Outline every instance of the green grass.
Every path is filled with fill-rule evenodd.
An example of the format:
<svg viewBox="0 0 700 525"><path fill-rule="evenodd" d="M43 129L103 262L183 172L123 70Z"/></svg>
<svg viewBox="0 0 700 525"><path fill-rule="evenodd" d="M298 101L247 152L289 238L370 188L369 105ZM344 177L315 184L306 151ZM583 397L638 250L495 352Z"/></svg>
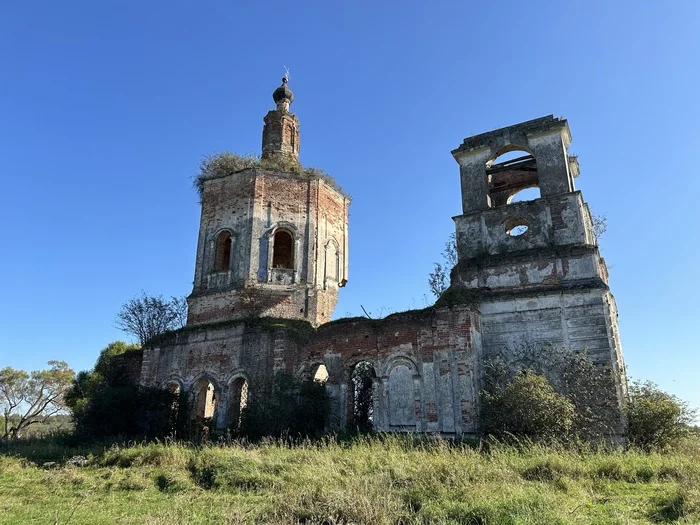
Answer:
<svg viewBox="0 0 700 525"><path fill-rule="evenodd" d="M182 444L135 444L128 446L62 448L60 441L17 443L0 447L0 523L111 524L163 524L314 523L411 524L440 523L480 525L493 524L567 524L700 523L700 440L689 441L673 453L644 453L632 451L572 451L534 446L519 448L494 445L482 450L439 440L414 441L411 437L383 437L344 442L301 443L290 447L279 441L259 445L193 446ZM87 467L66 466L65 460L80 451L89 456ZM41 466L48 459L59 463L54 469Z"/></svg>

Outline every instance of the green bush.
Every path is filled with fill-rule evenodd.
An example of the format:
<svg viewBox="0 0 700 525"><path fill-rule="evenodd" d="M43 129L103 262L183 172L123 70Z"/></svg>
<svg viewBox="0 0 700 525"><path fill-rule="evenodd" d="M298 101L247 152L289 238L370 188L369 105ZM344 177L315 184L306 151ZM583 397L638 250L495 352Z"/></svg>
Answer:
<svg viewBox="0 0 700 525"><path fill-rule="evenodd" d="M242 413L240 435L255 440L265 437L278 437L283 436L320 437L324 432L330 412L330 399L322 383L311 380L302 382L287 372L278 372L270 379L261 379L256 382L256 388L250 390L246 406Z"/></svg>
<svg viewBox="0 0 700 525"><path fill-rule="evenodd" d="M557 348L550 345L532 344L525 344L513 351L490 356L484 363L484 391L492 393L501 391L523 370L528 370L547 379L555 392L565 397L573 404L575 410L570 436L586 442L599 442L604 436L623 432L622 402L618 396L618 386L619 378L616 372L591 360L586 351L569 351L564 348Z"/></svg>
<svg viewBox="0 0 700 525"><path fill-rule="evenodd" d="M73 415L76 433L84 437L99 438L114 436L151 438L168 435L173 431L174 417L173 409L177 407L178 399L177 395L165 389L139 386L132 381L120 358L129 352L138 351L138 346L118 341L112 343L102 350L93 370L80 372L76 377L66 397L66 403Z"/></svg>
<svg viewBox="0 0 700 525"><path fill-rule="evenodd" d="M320 169L313 167L303 167L297 160L276 157L268 159L264 159L259 156L251 154L239 155L229 152L223 152L218 154L205 156L200 164L200 172L194 176L193 185L198 194L201 201L206 180L230 175L249 168L257 168L267 170L279 171L292 174L299 178L307 180L321 179L332 188L348 198L350 197L332 176Z"/></svg>
<svg viewBox="0 0 700 525"><path fill-rule="evenodd" d="M575 417L575 409L573 403L564 396L556 393L546 378L527 370L517 375L501 389L482 392L481 426L484 433L503 439L515 438L526 438L539 442L550 442L568 439L573 426Z"/></svg>
<svg viewBox="0 0 700 525"><path fill-rule="evenodd" d="M629 397L627 409L628 425L628 437L630 444L637 446L645 450L668 448L678 444L681 439L689 434L691 429L689 425L693 421L695 413L687 404L673 395L663 391L654 383L647 381L645 382L635 382L630 385L628 391Z"/></svg>

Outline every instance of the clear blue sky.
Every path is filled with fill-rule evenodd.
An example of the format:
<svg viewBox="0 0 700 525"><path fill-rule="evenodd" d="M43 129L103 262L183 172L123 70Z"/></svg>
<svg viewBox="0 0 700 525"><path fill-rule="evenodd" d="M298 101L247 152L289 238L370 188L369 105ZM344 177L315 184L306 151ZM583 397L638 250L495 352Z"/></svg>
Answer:
<svg viewBox="0 0 700 525"><path fill-rule="evenodd" d="M418 2L293 2L53 1L5 3L0 10L0 169L2 180L0 215L0 365L32 369L58 357L77 369L91 368L100 348L124 335L112 326L119 306L141 290L166 296L190 293L200 210L190 181L203 155L220 151L260 152L262 118L272 106L271 94L288 65L296 98L293 108L301 120L301 161L332 173L354 197L350 222L350 282L342 293L335 317L361 314L360 303L373 312L424 307L428 276L460 211L459 169L449 153L466 136L551 113L568 118L582 171L577 183L595 213L607 215L608 231L601 243L619 308L623 348L630 375L655 382L700 407L698 323L700 319L700 251L696 199L700 190L696 154L700 145L700 2L651 2Z"/></svg>

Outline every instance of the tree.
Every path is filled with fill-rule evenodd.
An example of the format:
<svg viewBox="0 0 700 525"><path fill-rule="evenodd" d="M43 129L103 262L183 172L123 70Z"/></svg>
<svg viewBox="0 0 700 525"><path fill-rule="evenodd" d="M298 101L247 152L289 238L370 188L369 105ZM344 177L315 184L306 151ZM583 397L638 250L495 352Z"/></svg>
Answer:
<svg viewBox="0 0 700 525"><path fill-rule="evenodd" d="M453 267L457 265L458 261L458 255L456 243L456 234L451 232L442 254L443 263L438 262L434 263L434 269L429 275L429 287L432 294L437 298L449 287L450 273Z"/></svg>
<svg viewBox="0 0 700 525"><path fill-rule="evenodd" d="M165 436L173 430L174 410L178 401L178 395L166 389L139 386L128 373L124 355L139 350L138 345L115 341L101 351L93 370L79 372L66 395L66 403L73 415L77 433L82 436L93 437L119 436L132 437L150 437Z"/></svg>
<svg viewBox="0 0 700 525"><path fill-rule="evenodd" d="M675 396L661 390L657 385L650 381L642 382L636 381L629 386L628 393L629 397L627 409L628 423L628 438L630 443L646 450L666 448L673 445L690 431L690 425L694 420L696 412L690 408L688 404Z"/></svg>
<svg viewBox="0 0 700 525"><path fill-rule="evenodd" d="M482 392L481 424L483 432L502 438L510 436L523 437L542 442L549 442L567 438L574 424L575 414L574 404L564 396L556 393L547 379L528 370L521 372L503 388L499 390Z"/></svg>
<svg viewBox="0 0 700 525"><path fill-rule="evenodd" d="M60 413L65 410L65 395L70 386L75 374L64 361L48 361L49 369L28 372L7 367L0 370L0 408L3 414L3 420L2 439L6 440L19 438L27 427L40 423L46 423L50 417Z"/></svg>
<svg viewBox="0 0 700 525"><path fill-rule="evenodd" d="M599 215L591 213L594 241L595 239L596 244L598 243L603 235L607 230L607 217L604 215Z"/></svg>
<svg viewBox="0 0 700 525"><path fill-rule="evenodd" d="M127 333L136 336L142 346L151 339L168 331L181 328L185 325L187 317L187 304L184 297L173 297L169 300L163 299L162 295L156 296L148 296L142 291L140 296L133 298L123 305L116 318L115 326Z"/></svg>

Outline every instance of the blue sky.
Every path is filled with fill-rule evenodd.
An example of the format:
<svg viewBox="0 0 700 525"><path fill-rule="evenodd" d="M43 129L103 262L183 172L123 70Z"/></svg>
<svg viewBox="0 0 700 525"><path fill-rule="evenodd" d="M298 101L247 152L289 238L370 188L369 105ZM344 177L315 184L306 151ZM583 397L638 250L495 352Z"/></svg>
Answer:
<svg viewBox="0 0 700 525"><path fill-rule="evenodd" d="M350 283L342 292L335 317L361 314L360 304L371 312L423 307L428 293L427 277L453 227L452 217L460 212L459 171L449 152L467 136L551 113L568 118L582 171L577 183L594 212L607 216L609 230L601 242L618 308L624 354L631 376L653 381L700 407L698 323L700 316L700 254L695 200L700 190L694 154L700 145L700 32L700 2L417 2L177 2L145 1L6 2L0 9L0 224L2 295L0 302L0 364L29 369L43 366L48 359L63 359L76 369L91 368L100 349L124 335L112 326L120 305L141 291L168 296L190 293L200 209L190 181L203 155L224 150L259 153L263 116L273 106L271 96L287 65L296 99L292 107L301 120L301 161L332 173L354 197L350 221Z"/></svg>

